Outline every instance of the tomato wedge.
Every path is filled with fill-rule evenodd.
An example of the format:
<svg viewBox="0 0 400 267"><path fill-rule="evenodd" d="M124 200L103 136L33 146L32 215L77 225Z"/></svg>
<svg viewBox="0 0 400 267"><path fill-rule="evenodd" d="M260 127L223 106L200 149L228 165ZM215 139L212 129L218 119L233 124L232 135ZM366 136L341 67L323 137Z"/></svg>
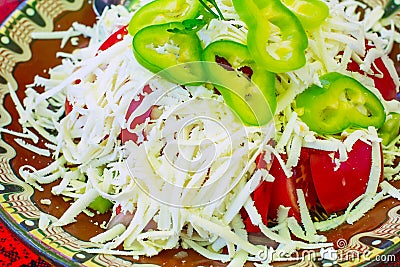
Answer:
<svg viewBox="0 0 400 267"><path fill-rule="evenodd" d="M380 92L385 100L391 100L396 99L397 91L396 85L382 59L383 58L376 58L371 67L372 73L365 73L360 67L359 63L355 62L354 60L349 62L347 66L347 70L360 73L369 77L373 79L376 87ZM373 45L366 43L366 49L368 50L374 48Z"/></svg>
<svg viewBox="0 0 400 267"><path fill-rule="evenodd" d="M72 103L66 99L64 106L65 110L65 114L67 115L72 111L73 107Z"/></svg>
<svg viewBox="0 0 400 267"><path fill-rule="evenodd" d="M357 140L352 149L348 154L348 159L337 168L334 159L339 157L339 152L331 152L307 148L302 148L298 165L292 169L292 177L287 177L282 168L278 160L274 160L270 169L270 174L276 179L271 183L263 182L252 195L256 207L263 219L263 223L267 223L269 219L273 221L277 219L277 213L280 205L290 208L289 215L294 217L300 222L300 212L297 199L296 189L302 189L304 193L307 206L311 212L317 211L317 207L322 207L328 214L344 210L347 208L350 203L365 192L369 179L372 162L372 146L361 140ZM248 218L244 216L246 228L249 232L259 232L258 227L252 225ZM266 163L258 158L257 163L257 168L266 167ZM286 155L281 155L282 159L286 162ZM381 180L383 171L382 169L380 178ZM381 162L381 168L383 168L383 162Z"/></svg>
<svg viewBox="0 0 400 267"><path fill-rule="evenodd" d="M320 203L327 213L332 213L346 209L350 203L365 192L369 178L372 162L372 146L360 140L353 145L353 149L349 152L347 161L341 162L339 167L336 171L336 164L332 158L338 158L338 153L314 150L310 155L310 165L312 177L317 195Z"/></svg>
<svg viewBox="0 0 400 267"><path fill-rule="evenodd" d="M255 191L253 192L252 197L254 204L262 218L264 224L267 224L269 219L273 221L277 219L277 214L278 210L281 205L290 208L289 215L294 217L300 222L300 212L297 199L296 189L302 189L305 195L307 206L311 209L315 208L317 204L317 197L312 180L309 162L309 153L310 149L302 148L301 155L298 165L292 169L293 175L288 178L285 174L278 160L273 160L269 172L276 179L272 182L263 181ZM258 227L253 225L247 215L242 211L242 217L248 232L261 232ZM269 169L266 162L263 158L264 154L262 154L256 158L257 169ZM282 159L286 160L286 155L281 155Z"/></svg>
<svg viewBox="0 0 400 267"><path fill-rule="evenodd" d="M109 48L115 44L123 40L124 36L129 33L126 25L115 32L111 35L109 37L100 47L97 51L103 51ZM139 137L134 133L129 132L128 129L122 129L120 135L122 143L124 143L130 140L137 142ZM141 115L135 118L132 122L130 126L131 129L135 128L138 125L145 122L146 118L150 117L152 109L151 108ZM130 104L127 112L124 118L128 119L132 113L136 110L143 100L144 96L141 94L139 100L133 100ZM151 88L147 85L143 88L143 92L148 93L152 92Z"/></svg>
<svg viewBox="0 0 400 267"><path fill-rule="evenodd" d="M252 198L255 206L257 210L261 216L264 224L267 225L268 221L268 211L272 193L272 182L262 181L260 184L252 194ZM260 232L259 227L252 224L250 219L245 211L242 211L241 214L245 225L248 232ZM256 157L256 169L264 169L268 170L268 165L264 159L265 153L262 153Z"/></svg>
<svg viewBox="0 0 400 267"><path fill-rule="evenodd" d="M292 169L292 177L287 177L282 168L278 160L274 160L270 171L271 175L275 177L272 187L272 195L269 207L269 217L273 220L277 220L277 212L280 205L290 208L289 215L294 217L300 222L300 211L296 191L297 189L301 189L304 193L307 206L310 209L314 209L317 204L317 196L312 179L309 161L310 149L302 148L300 158L297 166ZM286 159L286 155L280 155L285 161Z"/></svg>
<svg viewBox="0 0 400 267"><path fill-rule="evenodd" d="M151 114L153 110L154 106L150 108L144 113L134 118L130 126L129 127L133 130L136 126L145 122L146 118L151 117ZM131 132L127 129L122 129L120 134L122 143L124 143L130 140L131 140L136 143L138 142L138 138L137 134ZM138 100L132 100L124 119L128 120L131 115L139 106L143 100L145 96L144 95L140 95ZM143 88L143 92L147 93L151 93L152 91L149 85L147 85Z"/></svg>
<svg viewBox="0 0 400 267"><path fill-rule="evenodd" d="M102 44L99 48L98 51L104 51L106 50L115 44L123 40L124 36L128 34L127 26L124 26L109 36Z"/></svg>

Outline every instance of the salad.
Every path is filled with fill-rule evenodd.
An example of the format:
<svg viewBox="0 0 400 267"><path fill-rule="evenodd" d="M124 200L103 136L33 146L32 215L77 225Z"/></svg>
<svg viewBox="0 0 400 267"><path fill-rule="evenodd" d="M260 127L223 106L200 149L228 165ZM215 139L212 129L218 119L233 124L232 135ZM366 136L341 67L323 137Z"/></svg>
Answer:
<svg viewBox="0 0 400 267"><path fill-rule="evenodd" d="M39 136L47 141L45 148L21 140L16 142L40 155L53 157L54 161L42 170L26 164L19 171L21 178L38 190L43 190L42 185L57 182L51 192L64 198L72 204L59 219L42 212L39 226L44 229L50 225L63 226L73 223L78 214L112 213L111 218L104 227L105 231L91 238L92 246L86 252L133 256L154 256L162 251L179 247L192 249L209 259L240 266L250 261L259 266L266 266L275 261L289 260L297 250L334 248L323 232L359 220L381 200L391 197L400 199L400 192L390 183L399 179L400 105L398 99L399 79L394 62L387 56L400 39L389 17L382 21L383 7L370 8L360 2L331 0L248 0L157 0L133 2L130 7L116 6L106 10L91 28L74 22L70 31L64 32L64 41L81 33L90 38L88 46L70 53L58 52L63 64L49 70L50 78L37 76L21 102L10 85L10 94L17 108L24 133L15 133L35 141ZM34 33L32 38L42 38L45 33Z"/></svg>

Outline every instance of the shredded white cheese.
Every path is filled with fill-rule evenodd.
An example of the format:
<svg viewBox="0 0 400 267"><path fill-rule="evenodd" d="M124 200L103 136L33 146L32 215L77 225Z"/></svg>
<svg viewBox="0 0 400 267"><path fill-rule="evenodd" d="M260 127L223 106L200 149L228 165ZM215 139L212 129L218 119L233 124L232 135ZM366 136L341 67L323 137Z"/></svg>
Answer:
<svg viewBox="0 0 400 267"><path fill-rule="evenodd" d="M397 101L384 101L371 78L347 71L347 64L354 59L366 73L371 73L376 58L381 57L398 89L399 80L393 63L387 55L398 36L393 28L385 29L378 18L383 14L380 8L366 9L364 21L360 21L357 9L362 4L352 1L325 0L331 14L321 26L308 31L309 45L305 53L307 64L298 70L277 74L276 89L278 105L273 124L261 127L245 126L226 104L221 96L208 89L209 85L181 86L169 82L143 68L132 54L132 37L128 35L105 51L99 52L98 48L110 34L128 23L132 15L121 5L106 10L93 27L74 23L69 30L50 33L34 32L31 37L37 39L60 38L62 48L69 39L75 45L80 35L91 38L88 47L78 49L72 53L58 52L57 56L62 58L62 63L49 71L50 78L36 77L26 90L26 98L21 102L10 84L10 95L16 106L23 128L22 133L0 128L0 132L18 136L15 142L37 154L54 157L54 162L41 170L29 165L22 166L19 173L23 180L42 191L41 185L61 180L52 190L53 194L68 198L72 204L58 220L41 213L40 229L45 229L51 225L62 226L73 222L80 212L95 215L87 208L98 196L114 203L112 217L105 232L91 238L93 245L87 252L132 256L153 256L164 250L178 247L191 248L208 259L229 262L229 266L242 266L248 261L255 261L256 266L268 266L273 261L292 260L288 257L259 258L262 252L268 253L272 248L252 244L241 217L245 213L253 225L258 226L265 238L278 242L277 254L290 255L298 249L315 249L333 247L316 231L332 229L344 223L353 223L388 195L400 199L399 191L385 181L380 183L381 169L380 139L375 128L345 132L340 136L318 136L301 121L301 110L293 109L292 105L297 95L313 84L321 86L319 76L335 71L357 78L381 100L387 112L398 112L400 106ZM313 222L302 189L296 192L302 222L288 215L288 207L280 207L278 214L278 223L273 227L267 227L253 202L252 194L260 183L273 183L275 178L268 171L270 164L279 164L288 179L299 162L302 149L307 148L340 154L335 162L337 168L348 159L350 150L358 139L372 145L371 170L366 192L351 203L343 215L330 217L327 221ZM204 47L214 40L227 39L246 44L248 27L239 17L230 1L216 0L227 21L214 19L197 33ZM394 168L394 159L400 155L398 138L384 150L385 176L400 179L398 166ZM46 149L27 143L24 139L31 139L36 145L40 138L29 129L35 129L40 136L47 140ZM256 169L255 160L262 152L268 169ZM161 53L175 51L178 47L173 43L156 49ZM138 139L121 143L120 133L135 135ZM138 101L143 96L137 108L127 114L132 100ZM150 110L151 116L136 124L136 118ZM74 108L66 115L64 106L66 101ZM365 40L376 47L367 51ZM38 85L44 88L42 94L35 90ZM148 85L152 92L143 92L143 88ZM41 204L51 205L48 200L42 199ZM378 193L379 184L383 190ZM219 253L225 248L227 253Z"/></svg>

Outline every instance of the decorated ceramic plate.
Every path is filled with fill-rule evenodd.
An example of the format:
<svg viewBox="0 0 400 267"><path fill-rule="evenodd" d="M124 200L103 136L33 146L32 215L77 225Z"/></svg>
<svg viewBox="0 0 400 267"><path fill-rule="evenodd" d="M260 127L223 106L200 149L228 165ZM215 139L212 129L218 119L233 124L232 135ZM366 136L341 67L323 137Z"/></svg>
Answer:
<svg viewBox="0 0 400 267"><path fill-rule="evenodd" d="M157 231L144 230L138 246L135 242L123 250L121 243L114 247L105 241L97 242L93 237L113 228L107 222L121 214L129 214L133 216L135 210L127 204L123 197L110 198L120 204L103 214L92 209L85 209L88 205L84 203L82 208L85 212L71 213L70 222L76 215L76 222L63 225L57 224L57 218L62 218L71 207L71 200L80 196L87 197L86 193L91 190L76 191L54 196L54 188L60 188L60 179L53 179L46 176L48 180L38 184L38 181L29 180L23 170L28 166L33 170L39 170L48 166L54 162L56 157L46 156L46 149L53 151L57 150L57 142L51 146L46 139L39 136L37 140L26 140L32 132L21 125L22 118L15 100L16 96L21 102L29 93L29 89L36 79L36 90L42 93L46 86L46 82L42 82L43 86L38 85L37 74L47 80L53 74L48 70L62 63L62 58L76 49L86 47L91 40L83 35L72 35L64 41L51 35L46 35L47 32L57 32L65 34L76 21L82 25L91 26L97 21L91 4L83 0L29 0L22 3L0 28L0 97L1 101L0 112L1 139L0 144L0 216L9 228L19 236L22 240L50 262L56 265L65 266L134 266L144 264L153 264L163 266L227 266L227 259L234 259L236 263L241 263L240 248L236 252L234 244L239 248L242 241L233 242L244 237L237 233L237 229L247 229L251 240L261 245L266 245L270 250L262 251L266 253L257 255L252 260L266 263L268 256L286 258L286 262L278 263L283 265L294 264L300 266L343 266L364 265L381 262L394 262L400 247L400 202L391 196L376 203L375 207L359 219L351 223L345 223L328 231L323 232L324 238L320 239L319 232L311 235L318 239L308 243L317 244L313 249L301 243L296 243L301 236L298 231L305 231L305 239L309 238L307 231L311 227L298 224L288 217L296 218L296 214L285 214L286 225L292 225L291 232L286 232L282 235L297 233L297 237L292 240L292 244L300 244L301 251L287 255L272 255L278 251L277 245L268 238L261 238L259 232L266 232L269 237L277 237L270 232L283 232L275 225L268 224L270 230L260 229L254 230L249 224L249 219L243 211L251 210L243 201L241 213L245 219L245 225L233 226L224 237L228 239L232 237L232 245L218 245L217 236L211 234L213 230L207 229L206 234L202 231L200 222L204 222L203 227L208 228L219 227L218 220L206 220L202 217L193 216L181 227L184 250L175 244L158 253L160 240L154 242L152 233ZM168 32L185 31L182 35L191 36L191 31L200 24L190 19L190 28L186 25L182 28L173 28ZM323 211L315 210L310 213L315 220L321 222L330 215ZM397 60L398 44L395 44L390 57L395 61L394 66L398 71L400 66ZM385 0L363 1L373 7L386 5ZM131 252L146 248L157 248L154 253L147 249L147 256L138 255ZM90 108L90 101L81 107L82 114L76 116L77 120L84 117L85 112ZM68 171L74 171L80 165L68 162ZM113 40L113 44L102 47L98 50L111 50L118 41ZM140 148L140 142L136 138L133 142L133 150ZM278 102L278 110L285 97L291 97L280 92L282 97ZM150 199L158 199L156 194L146 191ZM393 28L400 19L396 14L391 17L394 21ZM229 207L229 203L238 203L240 199L232 199L224 204ZM337 218L347 215L342 211L335 211ZM116 240L123 235L119 232L110 238ZM146 227L154 228L154 222L151 217L150 222ZM100 144L112 135L111 134L99 139ZM218 12L212 12L217 9L210 9L211 16L218 16ZM165 99L154 106L161 106L168 102ZM400 194L391 186L391 195ZM72 82L77 86L83 81L77 79ZM171 200L169 207L176 208L176 203ZM194 108L199 107L199 102L191 102ZM246 249L260 248L249 244ZM242 69L244 75L252 76L252 69L250 74ZM256 191L254 197L256 207L260 208L257 203ZM220 99L222 95L214 93L216 99ZM129 230L120 224L122 232ZM217 102L211 107L216 108L221 102ZM343 59L347 56L346 52L341 52ZM79 178L73 186L79 187ZM388 193L389 189L385 186L382 190ZM171 232L164 231L163 234L169 236ZM50 136L54 129L47 129ZM201 92L190 89L193 94ZM150 118L156 121L159 117L155 116ZM79 143L81 136L73 141ZM155 221L162 216L157 213ZM259 148L248 148L254 152ZM109 65L103 66L102 70L107 69ZM194 203L190 208L198 208ZM297 215L304 217L303 211ZM239 31L237 39L242 38ZM225 212L234 210L233 206ZM286 76L280 76L280 82ZM109 195L103 192L103 198ZM208 1L211 8L213 1ZM59 119L65 117L64 112ZM260 146L260 142L252 140ZM252 180L253 175L246 178ZM200 34L208 35L205 31ZM225 125L225 129L232 129ZM151 131L145 133L150 136ZM160 198L162 203L166 199ZM230 194L225 192L224 197ZM222 10L227 14L228 10ZM396 35L392 38L400 38ZM58 54L61 50L64 54ZM213 124L216 128L219 124ZM394 176L398 175L395 170ZM237 29L241 28L236 24ZM371 143L376 142L371 139ZM334 217L329 218L334 221ZM254 130L253 134L258 132ZM366 139L370 138L369 134Z"/></svg>

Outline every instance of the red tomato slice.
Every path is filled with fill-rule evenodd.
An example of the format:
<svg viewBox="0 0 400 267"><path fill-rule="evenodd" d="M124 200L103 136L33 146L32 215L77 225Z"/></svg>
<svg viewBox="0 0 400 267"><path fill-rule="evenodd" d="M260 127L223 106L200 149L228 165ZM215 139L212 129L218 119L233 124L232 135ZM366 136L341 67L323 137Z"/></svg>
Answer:
<svg viewBox="0 0 400 267"><path fill-rule="evenodd" d="M270 169L270 174L275 177L274 183L262 183L253 194L255 205L263 218L263 222L267 224L267 217L273 220L277 220L277 211L281 205L290 208L289 212L289 216L293 216L300 222L300 212L297 200L296 189L301 189L303 190L308 208L312 210L321 205L327 213L331 213L344 210L348 207L349 203L365 192L369 178L372 160L372 147L368 144L360 140L353 145L353 149L348 154L348 160L341 163L339 168L335 171L336 165L332 158L338 158L338 152L330 152L313 149L302 148L298 165L292 169L293 173L292 177L288 178L285 174L279 162L274 160ZM258 227L252 225L248 218L244 216L246 228L249 232L259 232ZM258 158L257 162L257 166L266 168L266 163ZM286 161L285 154L280 156ZM381 165L383 169L383 161Z"/></svg>
<svg viewBox="0 0 400 267"><path fill-rule="evenodd" d="M318 151L314 150L310 157L310 164L312 176L316 192L320 203L327 213L331 213L343 210L347 208L349 203L365 192L369 178L372 160L372 147L368 144L360 140L353 145L353 149L348 154L348 160L341 163L339 168L335 170L336 165L333 161L333 157L333 153L322 151ZM338 159L338 153L336 152L334 157Z"/></svg>
<svg viewBox="0 0 400 267"><path fill-rule="evenodd" d="M391 100L396 99L397 92L396 91L396 85L391 77L389 72L382 59L383 58L377 58L373 63L371 67L374 73L372 74L368 74L361 70L359 64L354 61L349 62L347 66L347 70L360 73L361 74L366 75L374 80L375 86L380 92L385 100ZM367 51L368 50L375 47L369 44L366 44Z"/></svg>
<svg viewBox="0 0 400 267"><path fill-rule="evenodd" d="M296 190L298 189L302 189L304 193L307 206L310 209L316 208L317 202L317 194L316 194L311 174L309 159L310 149L302 148L300 158L297 166L292 169L293 174L289 179L285 174L278 160L274 160L270 172L271 175L275 177L275 180L272 185L272 195L269 207L269 212L268 214L271 219L276 220L277 218L277 212L280 205L290 208L289 215L294 217L300 222L300 210L298 204ZM285 154L280 156L285 160Z"/></svg>
<svg viewBox="0 0 400 267"><path fill-rule="evenodd" d="M153 109L153 107L151 107L144 113L133 120L130 126L131 129L134 129L136 126L145 122L146 118L150 117ZM128 119L133 112L137 109L143 100L145 96L141 95L140 94L139 100L132 100L124 119L128 120ZM138 136L134 133L129 132L128 129L122 129L121 132L121 137L122 143L124 143L130 140L131 140L136 143L138 139ZM143 92L150 93L152 92L151 87L147 85L143 88Z"/></svg>
<svg viewBox="0 0 400 267"><path fill-rule="evenodd" d="M120 214L122 210L122 208L119 204L116 209L116 215Z"/></svg>
<svg viewBox="0 0 400 267"><path fill-rule="evenodd" d="M107 49L113 45L123 40L124 36L128 34L127 26L124 26L114 33L100 46L99 51L103 51ZM150 117L152 111L152 107L143 114L135 118L132 122L130 126L131 129L135 128L138 125L145 122L146 118ZM137 142L138 136L134 133L129 132L127 129L122 129L120 136L123 144L129 140L133 140L131 141ZM130 116L138 107L143 100L144 96L141 95L138 101L132 100L129 107L125 117L127 120ZM148 85L144 87L143 92L150 93L152 92L151 88Z"/></svg>
<svg viewBox="0 0 400 267"><path fill-rule="evenodd" d="M102 44L99 48L98 51L103 51L107 49L116 43L121 42L119 41L123 40L124 36L128 34L127 26L124 26L118 30L108 37Z"/></svg>
<svg viewBox="0 0 400 267"><path fill-rule="evenodd" d="M66 99L64 106L65 110L65 114L67 115L72 111L73 107L72 103L67 100L69 99Z"/></svg>
<svg viewBox="0 0 400 267"><path fill-rule="evenodd" d="M252 198L255 206L262 218L264 224L266 225L268 222L268 210L272 192L272 182L262 181L261 183L252 194ZM242 211L241 214L246 227L247 232L260 232L260 228L252 224L250 219L245 211ZM256 157L256 169L268 169L267 164L264 159L264 152Z"/></svg>

